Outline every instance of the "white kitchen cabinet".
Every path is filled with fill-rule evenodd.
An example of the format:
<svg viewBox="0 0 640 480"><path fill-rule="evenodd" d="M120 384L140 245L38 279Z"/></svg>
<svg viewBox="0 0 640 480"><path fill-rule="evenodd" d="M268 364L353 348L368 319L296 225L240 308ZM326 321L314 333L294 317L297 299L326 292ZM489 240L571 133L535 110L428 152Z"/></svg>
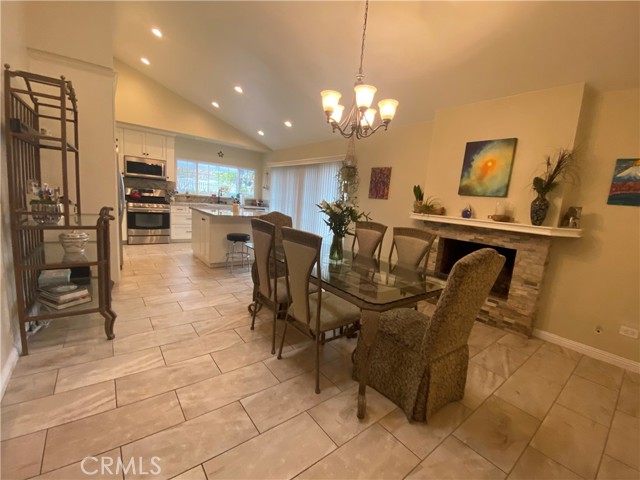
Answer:
<svg viewBox="0 0 640 480"><path fill-rule="evenodd" d="M170 220L171 228L171 241L188 241L192 239L192 211L189 206L175 205L171 205L171 216Z"/></svg>
<svg viewBox="0 0 640 480"><path fill-rule="evenodd" d="M155 134L136 130L124 129L123 136L124 137L123 146L124 155L142 157L147 157L152 159L167 160L167 137L162 135Z"/></svg>
<svg viewBox="0 0 640 480"><path fill-rule="evenodd" d="M209 266L211 262L210 255L210 235L209 216L198 212L194 211L192 215L192 245L193 255L204 263Z"/></svg>

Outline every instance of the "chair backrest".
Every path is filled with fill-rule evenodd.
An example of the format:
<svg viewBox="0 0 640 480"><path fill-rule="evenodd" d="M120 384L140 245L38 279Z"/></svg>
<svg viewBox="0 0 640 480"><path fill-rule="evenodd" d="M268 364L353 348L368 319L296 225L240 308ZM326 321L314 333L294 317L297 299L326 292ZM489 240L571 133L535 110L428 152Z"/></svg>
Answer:
<svg viewBox="0 0 640 480"><path fill-rule="evenodd" d="M456 262L448 277L447 283L438 301L431 319L431 327L427 330L422 345L423 351L432 358L436 358L466 345L475 320L486 298L505 262L505 257L490 248L483 248L465 256Z"/></svg>
<svg viewBox="0 0 640 480"><path fill-rule="evenodd" d="M358 243L358 250L357 254L368 257L372 257L376 256L379 260L382 245L382 241L387 230L387 226L376 222L356 222L355 232L352 247L352 251L355 256L355 244Z"/></svg>
<svg viewBox="0 0 640 480"><path fill-rule="evenodd" d="M272 277L272 270L269 265L275 263L275 246L276 226L270 222L266 221L260 217L251 219L252 235L254 246L255 261L258 275L258 290L261 295L269 299L272 298L272 289L277 288L276 283L271 281ZM278 298L275 291L273 298Z"/></svg>
<svg viewBox="0 0 640 480"><path fill-rule="evenodd" d="M283 226L282 230L283 244L287 274L287 283L288 293L291 305L295 305L295 316L298 321L309 324L311 320L309 305L309 282L312 270L316 267L318 282L318 295L316 319L320 317L321 298L320 253L322 242L322 237L311 233Z"/></svg>
<svg viewBox="0 0 640 480"><path fill-rule="evenodd" d="M281 228L286 226L287 227L292 227L292 217L289 216L277 211L275 211L257 217L262 220L266 221L276 226L275 235L275 244L278 246L282 245L282 239Z"/></svg>
<svg viewBox="0 0 640 480"><path fill-rule="evenodd" d="M390 264L394 249L397 251L397 263L410 267L417 268L420 264L422 260L424 262L422 269L426 270L429 252L436 235L420 229L405 227L393 227L393 240L389 256Z"/></svg>

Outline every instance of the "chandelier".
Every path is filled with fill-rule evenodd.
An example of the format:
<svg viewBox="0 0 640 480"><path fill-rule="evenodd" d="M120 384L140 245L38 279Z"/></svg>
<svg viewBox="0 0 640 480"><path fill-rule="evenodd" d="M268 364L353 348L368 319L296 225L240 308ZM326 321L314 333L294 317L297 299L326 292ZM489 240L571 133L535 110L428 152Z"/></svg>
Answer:
<svg viewBox="0 0 640 480"><path fill-rule="evenodd" d="M369 0L366 0L364 18L359 69L354 87L355 97L347 116L343 118L344 106L339 104L342 94L334 90L325 90L321 92L323 107L327 119L327 123L331 124L333 133L337 130L344 138L365 138L373 134L382 127L386 130L394 116L399 102L393 99L385 99L378 102L381 122L375 127L376 108L370 108L377 89L371 85L364 84L363 64Z"/></svg>

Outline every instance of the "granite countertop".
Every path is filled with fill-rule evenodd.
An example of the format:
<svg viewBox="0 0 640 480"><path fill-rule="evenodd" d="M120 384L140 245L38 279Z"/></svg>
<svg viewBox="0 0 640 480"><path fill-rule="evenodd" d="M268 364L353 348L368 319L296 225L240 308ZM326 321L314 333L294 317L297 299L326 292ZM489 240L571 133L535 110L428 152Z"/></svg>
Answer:
<svg viewBox="0 0 640 480"><path fill-rule="evenodd" d="M264 215L265 211L257 211L249 209L240 208L238 213L234 213L232 209L219 209L214 207L208 206L201 206L191 206L191 209L205 214L214 217L245 217L249 218Z"/></svg>

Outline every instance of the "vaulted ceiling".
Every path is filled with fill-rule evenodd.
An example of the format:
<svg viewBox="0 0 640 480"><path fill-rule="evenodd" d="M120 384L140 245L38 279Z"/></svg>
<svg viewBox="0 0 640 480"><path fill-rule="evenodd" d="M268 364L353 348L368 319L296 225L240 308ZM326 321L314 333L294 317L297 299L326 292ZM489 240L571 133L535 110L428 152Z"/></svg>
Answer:
<svg viewBox="0 0 640 480"><path fill-rule="evenodd" d="M358 62L365 2L305 2L116 2L114 56L274 150L336 138L324 121L319 92L324 89L341 90L348 108ZM437 109L583 81L600 90L631 88L640 84L640 2L435 2L371 1L364 62L365 81L378 87L377 99L393 97L400 101L398 112L391 126L432 119ZM164 38L158 39L149 30L154 26L160 28ZM232 88L240 84L246 93L239 95ZM139 57L149 58L151 65L142 65ZM284 125L286 119L294 123L291 129ZM212 108L211 101L217 101L221 108Z"/></svg>

